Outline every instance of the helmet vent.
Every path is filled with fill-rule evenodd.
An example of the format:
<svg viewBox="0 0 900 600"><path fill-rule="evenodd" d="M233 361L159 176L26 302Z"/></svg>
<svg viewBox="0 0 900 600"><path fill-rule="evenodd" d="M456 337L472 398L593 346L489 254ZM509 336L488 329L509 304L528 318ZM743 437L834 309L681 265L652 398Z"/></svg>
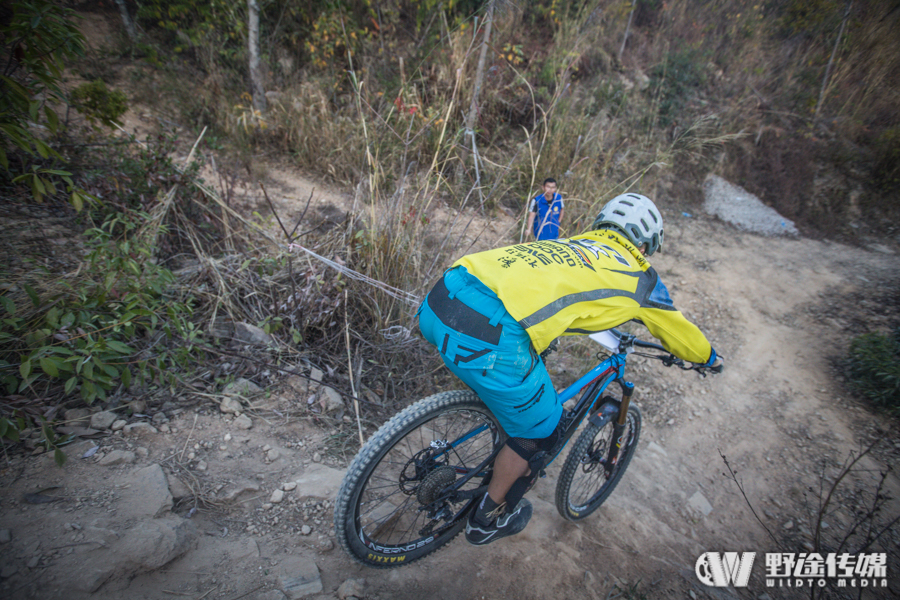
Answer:
<svg viewBox="0 0 900 600"><path fill-rule="evenodd" d="M592 224L592 229L598 229L604 226L622 232L637 248L646 245L646 256L650 256L657 251L662 243L663 233L662 229L663 219L658 209L650 199L639 194L629 193L615 197L604 206Z"/></svg>

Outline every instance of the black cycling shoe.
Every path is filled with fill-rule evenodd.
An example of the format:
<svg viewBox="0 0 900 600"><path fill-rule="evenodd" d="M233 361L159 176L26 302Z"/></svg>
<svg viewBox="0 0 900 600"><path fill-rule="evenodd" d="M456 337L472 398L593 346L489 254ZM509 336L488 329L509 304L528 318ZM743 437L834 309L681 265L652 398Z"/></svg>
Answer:
<svg viewBox="0 0 900 600"><path fill-rule="evenodd" d="M483 526L473 522L475 510L470 513L467 524L465 534L466 540L472 545L484 545L505 537L519 533L525 528L533 514L532 504L526 499L522 499L516 506L514 510L498 517L487 526Z"/></svg>

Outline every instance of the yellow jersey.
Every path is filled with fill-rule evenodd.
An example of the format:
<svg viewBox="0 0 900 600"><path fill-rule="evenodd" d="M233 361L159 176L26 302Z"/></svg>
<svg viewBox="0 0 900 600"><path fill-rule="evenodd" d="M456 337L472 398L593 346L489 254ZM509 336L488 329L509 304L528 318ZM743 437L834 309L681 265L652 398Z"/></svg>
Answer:
<svg viewBox="0 0 900 600"><path fill-rule="evenodd" d="M507 310L528 333L535 349L540 353L558 336L587 334L612 328L631 320L641 321L669 352L685 360L696 363L707 363L712 355L711 345L701 331L676 310L665 286L648 261L628 239L612 230L597 230L566 239L529 242L473 254L459 259L453 266L462 266L496 294Z"/></svg>

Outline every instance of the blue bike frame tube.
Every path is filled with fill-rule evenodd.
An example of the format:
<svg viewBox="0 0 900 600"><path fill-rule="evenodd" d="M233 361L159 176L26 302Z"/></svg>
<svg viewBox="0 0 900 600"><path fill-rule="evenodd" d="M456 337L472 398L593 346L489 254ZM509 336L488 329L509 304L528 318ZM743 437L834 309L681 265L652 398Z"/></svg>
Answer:
<svg viewBox="0 0 900 600"><path fill-rule="evenodd" d="M560 402L563 403L575 396L581 390L610 372L617 371L617 378L624 376L624 369L625 359L624 355L615 355L597 365L575 382L560 393L559 398Z"/></svg>
<svg viewBox="0 0 900 600"><path fill-rule="evenodd" d="M599 364L559 394L560 401L564 402L572 398L579 392L583 392L582 396L572 411L568 413L572 421L567 425L565 437L558 442L559 446L556 452L547 463L548 466L556 459L577 429L581 422L593 409L610 383L624 376L625 353L613 356Z"/></svg>

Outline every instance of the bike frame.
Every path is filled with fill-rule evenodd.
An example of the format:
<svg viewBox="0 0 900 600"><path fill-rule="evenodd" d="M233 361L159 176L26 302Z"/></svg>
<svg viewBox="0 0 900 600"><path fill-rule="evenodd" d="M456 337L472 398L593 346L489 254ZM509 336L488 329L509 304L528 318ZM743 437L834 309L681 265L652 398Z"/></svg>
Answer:
<svg viewBox="0 0 900 600"><path fill-rule="evenodd" d="M635 340L633 336L624 335L621 339L630 343L620 345L620 351L605 359L560 393L559 399L562 404L581 393L581 397L571 411L564 411L562 436L550 453L550 458L544 466L551 464L559 455L568 443L587 414L591 412L611 382L617 381L623 389L623 401L612 400L603 403L591 418L592 422L600 422L617 414L618 419L615 425L609 464L604 465L608 472L614 467L622 441L622 434L634 384L624 381L624 369L631 344L660 349L664 349L658 345ZM456 481L447 491L430 504L437 507L450 497L457 501L478 497L488 489L486 484L472 490L459 490L473 477L484 474L484 469L491 465L503 446L496 448L478 467L467 470L459 470L463 477ZM432 458L436 459L451 452L458 445L486 430L489 426L485 423L452 442L447 442Z"/></svg>

